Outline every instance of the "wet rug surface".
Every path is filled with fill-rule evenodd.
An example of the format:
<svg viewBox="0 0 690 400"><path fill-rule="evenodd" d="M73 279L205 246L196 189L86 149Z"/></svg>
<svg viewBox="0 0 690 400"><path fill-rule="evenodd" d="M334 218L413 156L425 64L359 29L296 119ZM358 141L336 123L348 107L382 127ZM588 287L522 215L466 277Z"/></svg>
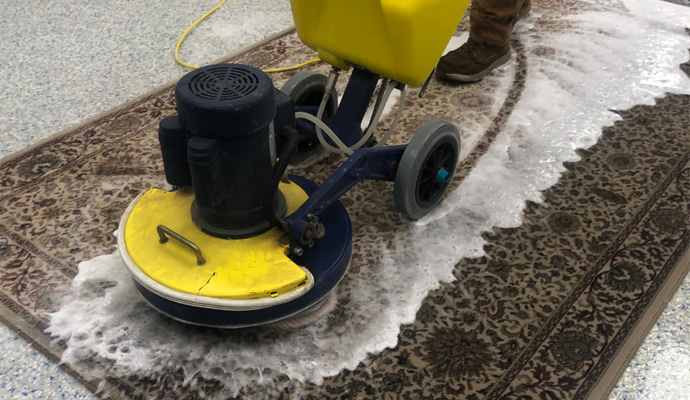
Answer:
<svg viewBox="0 0 690 400"><path fill-rule="evenodd" d="M115 252L115 230L128 203L149 186L166 188L156 135L159 120L176 112L172 87L165 87L3 161L0 167L0 317L47 354L66 362L65 366L91 389L116 398L354 398L579 399L612 382L598 382L601 376L623 368L628 356L618 351L647 334L637 323L646 315L657 314L684 276L687 265L679 262L690 241L690 103L687 60L690 34L662 14L641 17L633 8L604 6L580 2L538 1L529 17L516 27L512 62L476 85L462 86L433 81L423 99L410 88L406 110L392 142L407 143L417 127L434 118L453 122L460 130L464 144L452 191L438 210L416 225L402 222L393 208L393 185L366 181L341 199L352 219L355 245L351 269L337 289L336 309L302 332L263 328L227 332L186 326L157 315L137 295ZM314 57L292 32L255 47L229 61L265 68L289 65ZM332 155L292 172L322 182L345 158ZM292 73L272 74L278 88ZM466 38L467 20L459 27L457 44ZM641 53L631 52L620 43L634 45ZM653 43L660 31L668 41Z"/></svg>

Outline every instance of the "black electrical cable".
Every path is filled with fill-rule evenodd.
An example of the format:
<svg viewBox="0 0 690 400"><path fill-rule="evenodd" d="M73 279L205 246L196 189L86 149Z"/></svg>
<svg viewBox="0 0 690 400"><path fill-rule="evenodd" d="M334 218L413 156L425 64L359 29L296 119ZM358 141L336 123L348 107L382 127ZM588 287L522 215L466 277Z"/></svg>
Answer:
<svg viewBox="0 0 690 400"><path fill-rule="evenodd" d="M273 169L271 177L267 185L263 201L264 214L267 221L273 226L284 228L280 218L274 213L274 204L280 181L286 170L292 156L295 152L300 141L307 139L307 136L301 134L293 127L288 126L284 128L288 138L288 140L280 155L276 164Z"/></svg>

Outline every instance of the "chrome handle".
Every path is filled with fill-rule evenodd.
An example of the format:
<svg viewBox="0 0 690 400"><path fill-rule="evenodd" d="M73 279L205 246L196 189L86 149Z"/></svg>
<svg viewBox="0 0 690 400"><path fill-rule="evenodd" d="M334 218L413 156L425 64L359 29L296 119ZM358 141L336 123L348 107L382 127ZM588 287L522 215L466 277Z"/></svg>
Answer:
<svg viewBox="0 0 690 400"><path fill-rule="evenodd" d="M167 243L169 240L166 234L171 237L175 239L182 244L193 250L196 256L198 266L203 266L206 262L199 247L195 244L177 233L173 231L169 228L163 225L157 225L157 232L160 238L159 242L163 244Z"/></svg>

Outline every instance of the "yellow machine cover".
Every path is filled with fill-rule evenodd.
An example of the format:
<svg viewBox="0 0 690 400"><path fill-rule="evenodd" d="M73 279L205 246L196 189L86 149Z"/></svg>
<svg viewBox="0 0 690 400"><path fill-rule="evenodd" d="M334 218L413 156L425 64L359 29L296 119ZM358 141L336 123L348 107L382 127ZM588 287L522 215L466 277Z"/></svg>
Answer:
<svg viewBox="0 0 690 400"><path fill-rule="evenodd" d="M173 192L150 188L133 206L125 226L125 241L127 252L138 268L152 279L169 288L184 293L218 298L242 300L277 296L305 285L308 279L308 274L285 255L286 244L281 244L280 237L286 233L276 228L250 239L226 240L208 235L199 230L192 221L190 210L194 196L192 192L180 190ZM166 244L160 244L157 227L160 223L199 246L206 261L205 265L198 267L194 252L171 237ZM297 184L281 184L280 189L286 197L289 214L295 211L308 197Z"/></svg>
<svg viewBox="0 0 690 400"><path fill-rule="evenodd" d="M290 0L297 33L302 41L317 52L322 60L341 69L349 69L348 63L364 67L370 71L411 86L420 86L426 81L442 54L468 5L469 0Z"/></svg>

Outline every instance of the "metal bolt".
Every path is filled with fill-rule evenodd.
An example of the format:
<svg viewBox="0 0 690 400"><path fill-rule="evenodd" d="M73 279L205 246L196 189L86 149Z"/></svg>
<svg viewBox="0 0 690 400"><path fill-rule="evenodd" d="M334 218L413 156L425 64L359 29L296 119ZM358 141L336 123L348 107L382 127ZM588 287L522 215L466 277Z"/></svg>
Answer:
<svg viewBox="0 0 690 400"><path fill-rule="evenodd" d="M326 232L323 224L317 224L316 227L315 238L318 239L324 237Z"/></svg>
<svg viewBox="0 0 690 400"><path fill-rule="evenodd" d="M303 250L302 248L297 246L292 251L295 255L299 256L303 255Z"/></svg>
<svg viewBox="0 0 690 400"><path fill-rule="evenodd" d="M399 164L397 160L392 160L394 161L389 162L387 166L387 172L389 176L393 176L395 175L397 171L398 165Z"/></svg>

